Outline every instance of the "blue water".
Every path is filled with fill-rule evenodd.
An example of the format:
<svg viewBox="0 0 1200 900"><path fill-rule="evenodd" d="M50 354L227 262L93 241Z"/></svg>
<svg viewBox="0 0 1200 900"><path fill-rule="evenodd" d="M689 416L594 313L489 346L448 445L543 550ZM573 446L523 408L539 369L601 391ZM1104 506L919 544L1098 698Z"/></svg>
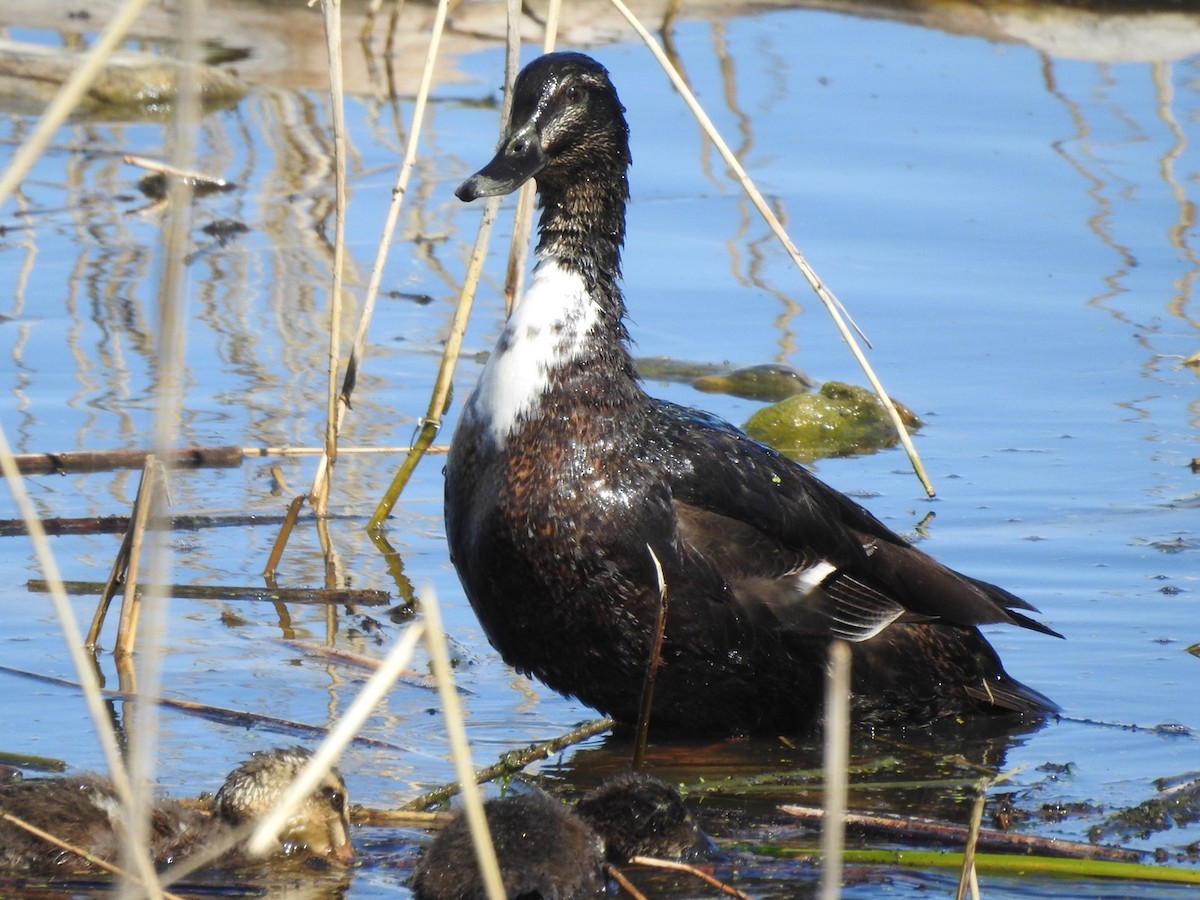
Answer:
<svg viewBox="0 0 1200 900"><path fill-rule="evenodd" d="M915 440L938 495L927 500L901 452L817 463L817 471L943 561L1026 596L1067 641L1004 628L988 632L1011 672L1061 703L1066 718L979 754L1014 775L1019 803L1135 804L1153 795L1152 779L1198 769L1200 660L1186 649L1200 640L1200 481L1187 465L1199 453L1200 381L1181 359L1200 349L1195 216L1200 166L1200 56L1161 65L1080 61L932 29L803 10L678 23L673 34L693 87L764 193L778 203L797 243L875 343L870 359L889 391L927 421ZM0 422L18 452L147 446L153 419L159 222L120 155L164 152L160 125L83 122L65 127L0 220ZM259 86L236 109L208 116L198 140L198 168L238 181L240 189L197 201L180 444L317 445L322 434L326 342L332 183L325 167L329 110L321 93ZM611 70L629 114L635 158L624 277L638 354L708 362L788 362L820 379L865 380L816 301L731 180L642 46L621 42L592 50ZM454 186L490 156L498 131L497 110L473 101L495 97L503 55L485 48L455 60L467 81L439 86L384 284L344 444L406 445L424 413L480 211L453 199ZM363 675L275 642L283 636L381 657L401 629L376 609L363 616L252 603L172 600L168 612L163 694L323 726L351 701ZM437 589L455 646L477 762L565 731L592 712L510 672L486 644L448 562L441 526L441 460L422 463L386 531L412 583ZM400 686L364 732L403 749L351 748L342 763L354 800L391 807L452 776L433 693ZM364 95L347 100L351 152L349 237L352 307L362 298L402 145L389 105ZM2 674L3 749L60 757L79 769L103 765L78 693ZM363 526L401 457L341 457L332 500L333 584L397 590ZM180 792L210 789L247 750L301 738L165 712L160 740L162 786ZM0 540L0 563L8 573L0 665L74 679L47 601L23 587L39 571L25 538ZM312 481L312 458L280 460L289 489L273 497L266 462L179 475L171 499L179 513L275 515ZM276 530L263 525L172 534L176 582L257 585ZM747 747L657 748L659 769L689 785L741 771L781 771L815 764L812 747L791 751L765 739ZM136 473L28 478L33 499L46 517L125 514L136 490ZM498 295L509 225L502 219L467 339L443 441L503 317ZM416 832L372 836L351 897L386 896L403 878ZM965 788L852 792L851 803L904 812L910 805L965 822ZM65 578L104 579L119 540L107 535L52 539ZM621 763L623 748L598 739L539 768L565 790ZM311 523L293 537L278 577L283 586L324 586L328 572ZM717 840L745 837L794 796L783 790L749 806L748 821L724 822L730 800L706 799L702 809ZM950 889L941 873L867 872L848 897ZM654 392L744 422L756 404L656 382ZM797 867L761 860L761 893L805 894L816 881ZM984 879L986 896L1075 896L1077 886ZM251 230L221 247L197 229L229 217ZM906 756L881 781L948 776ZM1198 839L1194 826L1130 844L1175 850ZM1 161L30 126L27 118L0 117ZM1033 829L1080 840L1098 812ZM1175 896L1169 889L1086 886L1088 896ZM94 601L73 600L85 625ZM1038 770L1046 763L1070 767L1065 777ZM223 611L249 621L223 625ZM110 655L99 664L115 684Z"/></svg>

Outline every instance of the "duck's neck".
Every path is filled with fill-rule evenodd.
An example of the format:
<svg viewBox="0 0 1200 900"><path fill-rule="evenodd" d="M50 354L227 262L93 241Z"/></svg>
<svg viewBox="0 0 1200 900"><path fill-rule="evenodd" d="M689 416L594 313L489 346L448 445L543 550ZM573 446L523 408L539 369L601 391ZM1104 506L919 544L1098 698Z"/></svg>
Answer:
<svg viewBox="0 0 1200 900"><path fill-rule="evenodd" d="M560 190L553 185L538 184L542 208L535 270L526 292L516 306L483 373L472 405L474 414L485 416L492 437L501 444L532 421L548 418L577 420L575 414L586 411L585 418L627 411L645 399L629 352L624 302L619 283L627 188L623 173L621 178L589 179Z"/></svg>
<svg viewBox="0 0 1200 900"><path fill-rule="evenodd" d="M612 173L594 172L585 176L575 173L568 179L547 178L538 182L541 213L537 251L539 257L556 259L564 268L577 272L583 278L587 292L596 298L615 317L621 339L625 338L623 326L624 302L619 286L621 254L625 233L625 216L628 197L628 184L625 165L619 165Z"/></svg>

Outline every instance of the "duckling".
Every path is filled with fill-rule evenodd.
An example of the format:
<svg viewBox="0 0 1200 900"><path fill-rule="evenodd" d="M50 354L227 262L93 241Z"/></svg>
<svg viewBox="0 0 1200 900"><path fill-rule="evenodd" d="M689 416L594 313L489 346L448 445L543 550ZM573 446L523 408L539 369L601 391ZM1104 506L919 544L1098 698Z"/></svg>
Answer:
<svg viewBox="0 0 1200 900"><path fill-rule="evenodd" d="M653 776L630 773L612 777L583 797L573 809L543 793L516 794L488 801L484 807L507 897L512 898L581 898L595 894L605 885L604 862L625 863L635 856L652 856L677 860L704 852L709 844L676 790ZM486 897L465 815L460 814L441 830L417 864L411 883L418 900L482 900Z"/></svg>
<svg viewBox="0 0 1200 900"><path fill-rule="evenodd" d="M257 752L229 773L212 802L213 817L228 826L241 826L250 824L266 815L310 759L311 753L301 746ZM328 857L345 862L353 857L348 814L349 808L345 783L337 767L327 772L318 786L286 823L278 838L278 851L290 856L311 857Z"/></svg>
<svg viewBox="0 0 1200 900"><path fill-rule="evenodd" d="M310 755L304 748L294 747L256 753L230 773L205 812L164 797L153 801L149 819L150 853L157 866L165 866L203 852L234 829L260 817L281 796ZM0 809L44 830L106 862L118 863L125 836L121 821L121 803L111 781L93 774L73 777L36 778L0 785ZM327 857L342 862L351 857L345 786L340 774L333 769L280 836L279 853L299 857ZM0 820L0 870L75 875L99 870L80 856L48 843L7 820ZM244 853L237 846L216 861L225 867L245 861Z"/></svg>
<svg viewBox="0 0 1200 900"><path fill-rule="evenodd" d="M861 725L913 725L983 712L1043 715L1058 710L1053 701L1009 676L977 625L1004 623L1061 636L1024 613L1037 609L1003 588L949 569L898 536L871 513L800 466L710 414L648 397L634 370L619 280L631 157L624 110L606 69L587 55L562 51L537 58L520 72L502 145L493 159L455 191L462 201L508 193L534 178L541 207L534 272L460 416L445 470L445 522L450 554L466 593L490 641L509 665L627 724L635 722L660 602L659 566L667 595L666 629L650 719L656 731L737 734L805 730L820 718L828 645L835 639L851 642L854 718Z"/></svg>
<svg viewBox="0 0 1200 900"><path fill-rule="evenodd" d="M566 900L591 896L604 885L604 854L600 837L586 822L575 816L567 806L540 792L491 799L483 805L507 898ZM465 815L459 814L437 834L418 862L410 883L418 900L486 900L487 895L477 863L473 842Z"/></svg>
<svg viewBox="0 0 1200 900"><path fill-rule="evenodd" d="M601 836L607 860L614 863L624 863L636 856L647 856L674 860L693 858L706 854L711 845L677 790L656 777L644 773L630 772L609 778L578 801L574 812Z"/></svg>

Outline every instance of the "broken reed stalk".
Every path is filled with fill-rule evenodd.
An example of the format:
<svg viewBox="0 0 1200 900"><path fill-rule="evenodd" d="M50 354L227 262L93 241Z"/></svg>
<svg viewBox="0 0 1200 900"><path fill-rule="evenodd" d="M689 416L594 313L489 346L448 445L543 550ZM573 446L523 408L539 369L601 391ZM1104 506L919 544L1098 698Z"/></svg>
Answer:
<svg viewBox="0 0 1200 900"><path fill-rule="evenodd" d="M426 625L426 643L432 671L437 681L444 723L451 748L458 782L463 796L464 811L468 824L482 881L489 900L505 900L506 895L480 792L471 760L462 711L455 685L437 599L431 588L420 592L420 603Z"/></svg>
<svg viewBox="0 0 1200 900"><path fill-rule="evenodd" d="M174 469L211 467L232 468L240 466L244 456L257 452L234 446L198 447L172 449L165 453L155 450L120 449L93 451L77 451L19 454L15 458L18 469L23 475L96 472L125 468L144 468L147 455L154 452Z"/></svg>
<svg viewBox="0 0 1200 900"><path fill-rule="evenodd" d="M634 900L649 900L646 896L638 890L634 884L620 870L617 866L606 862L604 866L605 873L616 882L620 889L625 892Z"/></svg>
<svg viewBox="0 0 1200 900"><path fill-rule="evenodd" d="M422 420L418 438L382 497L368 524L368 531L378 531L390 513L420 460L431 445L441 424L441 419L448 405L454 373L490 239L491 231L499 209L501 197L490 197L485 202L480 223L439 367L426 415ZM521 9L520 0L507 0L507 22L504 96L501 112L501 122L507 121L512 102L512 86L515 80L520 44L518 25Z"/></svg>
<svg viewBox="0 0 1200 900"><path fill-rule="evenodd" d="M329 305L328 391L323 463L325 476L314 483L311 493L316 514L321 517L327 512L330 487L329 473L336 460L338 435L341 423L338 413L338 378L341 348L341 326L345 262L346 168L346 126L344 108L344 88L342 58L341 0L321 0L326 43L333 135L333 155L335 199L334 217L333 261Z"/></svg>
<svg viewBox="0 0 1200 900"><path fill-rule="evenodd" d="M696 866L689 863L644 856L634 856L628 862L661 870L681 872L697 878L727 895L744 900L752 900L750 895L718 879Z"/></svg>
<svg viewBox="0 0 1200 900"><path fill-rule="evenodd" d="M503 754L497 762L476 772L474 776L476 783L483 783L519 772L531 763L545 759L567 748L611 729L615 724L611 716L590 721L558 737ZM458 782L455 781L426 792L405 803L402 809L408 811L418 811L446 801L458 792Z"/></svg>
<svg viewBox="0 0 1200 900"><path fill-rule="evenodd" d="M651 546L647 543L647 548L655 570L659 600L655 625L642 688L632 764L634 770L642 769L646 752L656 678L661 661L661 654L664 636L668 602L668 590L660 561Z"/></svg>
<svg viewBox="0 0 1200 900"><path fill-rule="evenodd" d="M63 85L15 154L8 167L0 178L0 207L18 186L35 163L58 129L63 124L85 94L110 55L121 46L128 32L150 0L127 0L110 19L107 26L99 35L83 62Z"/></svg>
<svg viewBox="0 0 1200 900"><path fill-rule="evenodd" d="M137 625L140 614L141 593L138 584L142 550L145 542L146 528L152 506L157 479L162 475L154 454L149 454L141 475L131 514L130 527L120 549L128 552L118 552L118 559L124 556L124 570L117 580L123 578L124 592L114 652L118 657L131 655L136 639ZM99 640L99 628L103 623L102 609L106 609L111 595L107 584L102 596L92 628L89 632L89 646L94 646ZM112 591L116 590L116 583L112 583ZM118 569L114 563L113 573ZM91 640L94 630L95 640Z"/></svg>
<svg viewBox="0 0 1200 900"><path fill-rule="evenodd" d="M282 524L274 542L263 572L264 576L268 579L273 579L276 573L288 540L293 530L306 499L304 495L298 495L290 502Z"/></svg>
<svg viewBox="0 0 1200 900"><path fill-rule="evenodd" d="M1023 852L1041 856L1128 862L1135 862L1143 857L1144 852L1120 847L1042 837L1037 835L979 828L976 846L991 851ZM847 827L858 833L909 843L930 843L962 846L969 840L969 829L960 824L917 817L875 813L847 813L845 819ZM825 816L821 808L788 804L777 807L781 812L807 821L818 822Z"/></svg>
<svg viewBox="0 0 1200 900"><path fill-rule="evenodd" d="M825 801L822 834L821 900L836 900L840 895L848 786L849 727L850 721L850 676L851 656L848 644L840 639L830 643L824 711L824 745Z"/></svg>
<svg viewBox="0 0 1200 900"><path fill-rule="evenodd" d="M426 629L420 622L408 626L375 673L371 676L316 750L270 813L261 820L248 844L249 853L262 855L275 845L277 836L289 820L312 793L346 747L351 742L402 673L407 671L417 644Z"/></svg>
<svg viewBox="0 0 1200 900"><path fill-rule="evenodd" d="M110 605L128 569L138 511L142 503L147 484L145 460L151 458L149 453L143 459L143 470L122 541L114 558L107 581L100 592L100 598L85 640L88 648L94 650L99 644L100 633ZM68 593L72 593L64 583L63 587Z"/></svg>
<svg viewBox="0 0 1200 900"><path fill-rule="evenodd" d="M289 734L322 737L328 732L326 727L281 718L260 713L234 710L197 702L110 689L96 688L101 700L110 699L150 704L206 719L234 728L243 729L257 728ZM0 666L0 672L25 678L42 683L78 689L80 684L68 680L6 666ZM411 749L395 743L374 738L358 737L354 739L357 745L398 753L412 753Z"/></svg>
<svg viewBox="0 0 1200 900"><path fill-rule="evenodd" d="M368 606L386 605L391 599L389 592L379 589L327 588L298 588L171 584L167 585L144 585L142 589L177 599L197 599L227 601L261 601L303 604L342 604ZM62 587L69 596L102 594L105 590L106 582L69 580L62 582ZM37 593L49 592L49 583L44 579L29 579L26 583L27 590Z"/></svg>
<svg viewBox="0 0 1200 900"><path fill-rule="evenodd" d="M824 284L791 239L776 215L757 188L662 48L633 12L620 0L609 0L638 34L656 59L757 210L824 305L843 339L847 344L888 413L916 474L928 496L933 497L935 492L925 472L924 467L895 406L864 355L847 323L844 307Z"/></svg>

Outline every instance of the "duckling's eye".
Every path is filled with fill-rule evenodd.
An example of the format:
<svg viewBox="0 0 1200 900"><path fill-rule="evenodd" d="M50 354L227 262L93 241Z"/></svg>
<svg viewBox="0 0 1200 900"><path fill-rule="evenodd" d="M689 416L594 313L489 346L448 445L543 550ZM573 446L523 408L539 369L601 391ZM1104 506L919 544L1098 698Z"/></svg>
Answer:
<svg viewBox="0 0 1200 900"><path fill-rule="evenodd" d="M330 807L336 812L340 814L345 811L345 796L343 792L328 787L324 792L327 801Z"/></svg>

